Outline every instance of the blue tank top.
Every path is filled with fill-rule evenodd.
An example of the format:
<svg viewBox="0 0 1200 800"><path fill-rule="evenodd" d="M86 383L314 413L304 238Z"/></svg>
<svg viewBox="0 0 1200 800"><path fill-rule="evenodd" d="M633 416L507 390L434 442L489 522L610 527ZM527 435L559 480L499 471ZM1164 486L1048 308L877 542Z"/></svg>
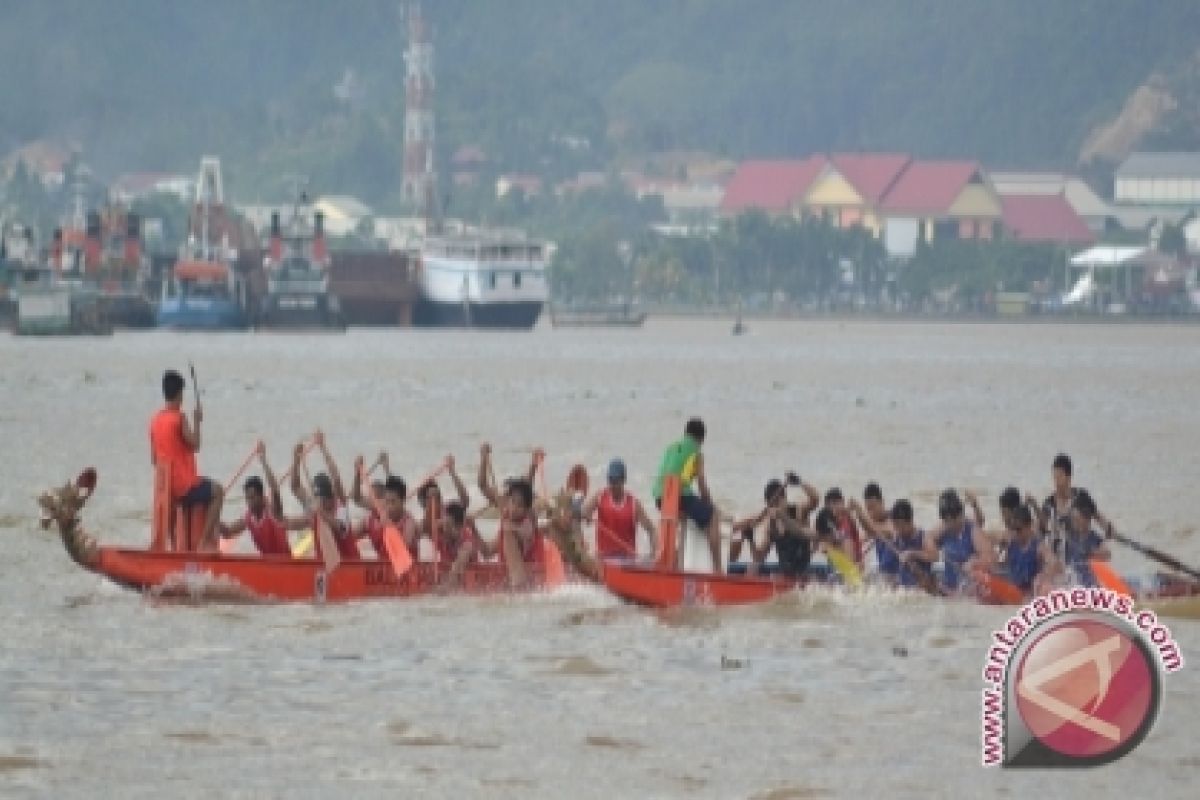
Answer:
<svg viewBox="0 0 1200 800"><path fill-rule="evenodd" d="M1089 561L1103 543L1103 539L1096 532L1089 530L1084 538L1072 533L1068 534L1063 541L1063 558L1066 568L1075 572L1078 578L1079 583L1085 586L1096 586L1097 582L1091 569Z"/></svg>
<svg viewBox="0 0 1200 800"><path fill-rule="evenodd" d="M875 545L878 568L882 574L890 576L896 576L900 570L900 562L896 550L879 538L876 538Z"/></svg>
<svg viewBox="0 0 1200 800"><path fill-rule="evenodd" d="M964 521L964 526L960 533L943 537L939 546L941 551L944 568L943 577L943 582L946 588L953 590L958 588L963 578L963 565L976 553L973 540L973 524L969 521Z"/></svg>
<svg viewBox="0 0 1200 800"><path fill-rule="evenodd" d="M918 551L924 549L924 532L917 529L912 537L896 537L896 550L901 553L911 551ZM914 587L918 585L910 565L904 565L899 571L899 585L905 587Z"/></svg>
<svg viewBox="0 0 1200 800"><path fill-rule="evenodd" d="M1039 571L1039 545L1036 535L1023 547L1015 540L1008 543L1006 550L1006 563L1010 580L1017 586L1025 591L1031 591L1034 580Z"/></svg>

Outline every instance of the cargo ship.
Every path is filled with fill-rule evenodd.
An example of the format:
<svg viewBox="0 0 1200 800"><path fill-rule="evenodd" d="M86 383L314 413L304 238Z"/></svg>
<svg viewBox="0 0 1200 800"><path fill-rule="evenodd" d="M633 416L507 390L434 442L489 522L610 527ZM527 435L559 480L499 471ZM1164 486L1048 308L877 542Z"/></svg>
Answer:
<svg viewBox="0 0 1200 800"><path fill-rule="evenodd" d="M324 231L324 215L320 212L310 213L306 195L302 194L293 209L285 231L278 211L272 212L268 251L263 260L266 288L255 322L258 329L307 329L344 330L345 324L339 300L331 289L330 268L331 262Z"/></svg>

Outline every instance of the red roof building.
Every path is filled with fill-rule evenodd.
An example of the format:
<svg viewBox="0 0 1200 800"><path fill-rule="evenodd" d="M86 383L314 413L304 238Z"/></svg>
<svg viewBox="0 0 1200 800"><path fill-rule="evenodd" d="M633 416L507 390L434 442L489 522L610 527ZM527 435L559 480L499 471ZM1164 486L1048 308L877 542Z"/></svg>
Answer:
<svg viewBox="0 0 1200 800"><path fill-rule="evenodd" d="M732 216L754 209L761 210L771 214L799 214L807 193L828 162L823 155L815 155L803 160L775 160L747 161L740 164L726 185L720 208L722 214Z"/></svg>
<svg viewBox="0 0 1200 800"><path fill-rule="evenodd" d="M1028 242L1049 242L1074 245L1086 245L1094 243L1095 235L1062 194L1047 195L1007 195L1001 197L1004 227L1010 236L1019 241Z"/></svg>
<svg viewBox="0 0 1200 800"><path fill-rule="evenodd" d="M892 187L912 161L910 156L902 154L884 154L863 153L859 154L833 154L829 160L837 170L855 189L862 197L864 201L872 206L878 206L883 197Z"/></svg>

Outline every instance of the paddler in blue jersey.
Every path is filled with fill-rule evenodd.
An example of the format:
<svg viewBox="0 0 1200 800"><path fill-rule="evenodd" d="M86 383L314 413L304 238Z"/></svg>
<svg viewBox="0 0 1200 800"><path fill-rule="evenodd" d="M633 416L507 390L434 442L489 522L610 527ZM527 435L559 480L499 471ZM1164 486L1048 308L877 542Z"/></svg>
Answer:
<svg viewBox="0 0 1200 800"><path fill-rule="evenodd" d="M669 445L664 452L653 486L653 496L661 509L665 477L669 475L679 476L681 485L680 510L684 517L693 521L698 528L705 533L709 544L714 573L723 573L720 551L719 518L711 498L705 472L703 455L701 449L707 432L702 419L692 418L686 424L683 437ZM694 481L699 490L698 496L692 488Z"/></svg>
<svg viewBox="0 0 1200 800"><path fill-rule="evenodd" d="M1004 563L1000 574L1023 592L1026 597L1043 594L1050 588L1050 582L1054 575L1061 573L1061 568L1047 541L1038 535L1034 512L1027 504L1019 504L1006 515L1006 530L999 544L1004 554Z"/></svg>
<svg viewBox="0 0 1200 800"><path fill-rule="evenodd" d="M994 561L994 544L983 532L977 521L968 520L963 503L955 489L946 489L939 498L938 513L942 523L926 537L927 553L936 556L939 552L943 563L943 587L949 591L957 591L962 587L971 569L990 567Z"/></svg>
<svg viewBox="0 0 1200 800"><path fill-rule="evenodd" d="M1053 541L1054 554L1060 558L1068 576L1084 586L1096 586L1097 582L1089 563L1093 559L1104 561L1111 561L1111 553L1102 536L1093 527L1097 523L1107 534L1111 534L1112 524L1099 513L1093 499L1087 491L1080 489L1076 493L1071 505L1071 510L1066 520L1066 530L1061 542Z"/></svg>

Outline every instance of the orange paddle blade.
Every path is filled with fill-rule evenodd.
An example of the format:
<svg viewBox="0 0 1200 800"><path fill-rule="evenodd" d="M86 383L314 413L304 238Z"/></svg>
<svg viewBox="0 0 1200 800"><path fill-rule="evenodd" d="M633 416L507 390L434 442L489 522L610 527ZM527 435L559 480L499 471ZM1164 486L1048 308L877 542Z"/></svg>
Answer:
<svg viewBox="0 0 1200 800"><path fill-rule="evenodd" d="M413 564L413 559L405 542L397 527L393 524L389 524L384 531L384 542L388 557L393 567L394 572L397 577L401 577L409 571Z"/></svg>
<svg viewBox="0 0 1200 800"><path fill-rule="evenodd" d="M543 537L542 542L543 558L545 573L545 587L553 588L563 584L566 580L565 567L559 549L555 543L548 538Z"/></svg>
<svg viewBox="0 0 1200 800"><path fill-rule="evenodd" d="M1092 558L1089 563L1093 574L1100 585L1107 589L1132 597L1133 593L1130 588L1111 566L1108 562Z"/></svg>
<svg viewBox="0 0 1200 800"><path fill-rule="evenodd" d="M984 602L1002 605L1018 605L1024 602L1025 596L1021 589L1011 582L999 576L984 570L979 570L973 575L980 588L980 597Z"/></svg>

